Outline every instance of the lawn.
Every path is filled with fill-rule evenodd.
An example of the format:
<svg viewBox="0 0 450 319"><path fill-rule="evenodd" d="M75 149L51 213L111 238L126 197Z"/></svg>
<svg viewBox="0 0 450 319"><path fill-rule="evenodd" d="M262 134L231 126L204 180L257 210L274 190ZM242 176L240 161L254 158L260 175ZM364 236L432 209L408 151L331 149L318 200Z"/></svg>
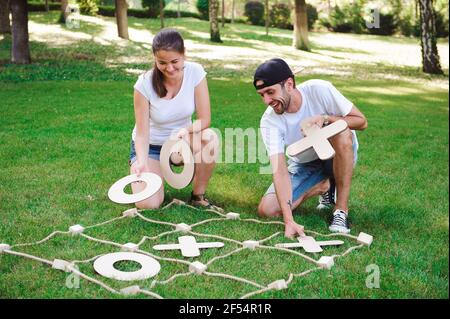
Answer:
<svg viewBox="0 0 450 319"><path fill-rule="evenodd" d="M262 293L256 298L448 298L449 243L448 196L448 41L438 43L446 76L428 76L420 73L420 48L417 39L389 38L377 36L318 33L311 33L312 52L298 52L290 47L289 31L271 30L271 35L265 37L264 28L242 25L227 25L222 34L224 44L212 44L207 40L209 27L206 22L188 18L167 20L167 25L177 27L185 36L189 59L202 63L207 71L212 108L212 126L224 133L226 128L257 128L264 108L251 83L252 73L256 65L268 57L282 56L294 66L306 67L297 77L298 83L315 77L330 81L361 109L369 121L368 129L358 134L360 145L359 160L355 173L350 203L354 236L363 231L374 236L374 243L339 259L331 270L317 271L293 280L288 289ZM159 25L159 20L129 19L132 42L115 39L112 18L83 18L80 29L67 29L56 24L57 12L30 14L31 51L34 63L28 66L15 66L7 63L10 37L0 38L0 164L0 243L16 244L37 241L56 230L66 230L73 224L92 225L118 216L132 206L113 204L107 197L107 191L115 180L128 174L129 139L134 124L132 88L138 73L148 68L151 62L149 44ZM83 279L79 289L66 288L67 275L38 262L6 254L0 254L0 298L121 298ZM208 187L209 199L227 211L239 212L243 218L255 218L257 203L271 181L271 176L258 171L266 163L251 163L247 160L243 163L219 163ZM210 271L228 273L267 284L311 268L310 264L294 255L266 250L246 250L212 264ZM221 278L204 276L185 276L165 285L158 285L152 290L166 298L237 298L253 290L250 286ZM117 251L114 247L93 243L80 237L58 236L44 244L16 249L46 259L86 259L103 253ZM90 236L122 243L139 241L144 235L151 236L169 230L167 226L147 224L135 219L126 219L85 232ZM237 240L262 239L284 228L279 225L261 225L241 222L231 223L214 222L195 228L197 232L226 236ZM205 211L195 211L185 207L175 207L165 211L142 211L146 217L177 223L191 224L214 216ZM296 211L295 220L311 230L326 234L329 212L316 212L314 198ZM366 267L373 264L380 268L380 288L366 288ZM165 261L156 279L164 280L176 273L186 271L183 266ZM85 264L80 270L119 289L132 284L103 279L95 273L91 264ZM192 188L177 190L166 187L166 204L173 198L187 200ZM199 260L205 263L216 255L214 250L204 252ZM326 254L342 253L346 248L327 248ZM223 254L237 247L227 244L219 254ZM281 235L271 240L270 244L286 241ZM165 257L180 258L178 253L160 253ZM152 242L146 242L141 249L152 251ZM176 241L176 235L169 235L163 242ZM148 288L152 280L135 283Z"/></svg>

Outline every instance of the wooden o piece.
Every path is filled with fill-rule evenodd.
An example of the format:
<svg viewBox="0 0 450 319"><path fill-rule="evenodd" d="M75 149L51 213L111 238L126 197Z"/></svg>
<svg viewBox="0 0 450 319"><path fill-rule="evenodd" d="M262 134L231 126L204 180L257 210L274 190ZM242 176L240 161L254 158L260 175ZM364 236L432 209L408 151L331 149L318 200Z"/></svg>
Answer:
<svg viewBox="0 0 450 319"><path fill-rule="evenodd" d="M94 268L97 273L105 277L117 280L123 281L144 280L153 277L158 274L161 268L158 261L151 257L143 254L128 252L116 252L118 253L113 253L102 256L95 260L94 264ZM133 261L138 263L141 265L141 269L133 272L126 272L115 269L114 264L120 261Z"/></svg>
<svg viewBox="0 0 450 319"><path fill-rule="evenodd" d="M139 177L135 174L129 175L119 180L113 184L110 188L108 192L108 196L111 201L121 204L126 204L135 203L146 199L150 197L156 193L160 189L162 185L162 181L161 177L154 173L144 172L146 173L141 173ZM141 181L146 183L145 189L138 193L134 194L126 194L124 191L125 186L131 183Z"/></svg>
<svg viewBox="0 0 450 319"><path fill-rule="evenodd" d="M161 149L160 156L160 167L163 175L168 184L177 189L181 189L187 186L192 182L194 175L195 166L194 159L192 152L189 145L185 140L179 139L176 140L172 139L168 139L163 145ZM172 153L177 153L181 153L181 157L183 158L183 170L181 173L177 173L173 172L170 163L170 158Z"/></svg>
<svg viewBox="0 0 450 319"><path fill-rule="evenodd" d="M302 122L301 126L306 136L300 140L288 146L286 152L288 156L293 157L300 155L312 147L321 160L326 160L331 158L336 154L328 139L344 131L348 126L344 120L339 120L320 129L317 125L310 126L306 125L307 121Z"/></svg>

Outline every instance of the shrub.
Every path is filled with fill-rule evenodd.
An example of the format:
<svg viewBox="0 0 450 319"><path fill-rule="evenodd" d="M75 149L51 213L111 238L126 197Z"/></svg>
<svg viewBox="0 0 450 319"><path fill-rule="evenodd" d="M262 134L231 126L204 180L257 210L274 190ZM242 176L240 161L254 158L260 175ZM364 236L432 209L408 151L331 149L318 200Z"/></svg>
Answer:
<svg viewBox="0 0 450 319"><path fill-rule="evenodd" d="M104 16L113 17L115 16L115 7L113 6L99 6L99 10L98 10L97 14Z"/></svg>
<svg viewBox="0 0 450 319"><path fill-rule="evenodd" d="M30 12L33 12L46 11L45 4L43 3L38 3L28 2L27 4L29 13ZM61 10L61 4L59 3L50 3L49 1L49 10Z"/></svg>
<svg viewBox="0 0 450 319"><path fill-rule="evenodd" d="M265 21L264 20L264 6L261 2L252 0L246 3L245 8L244 14L248 19L252 25L264 25Z"/></svg>
<svg viewBox="0 0 450 319"><path fill-rule="evenodd" d="M98 10L97 2L94 0L77 0L77 2L79 5L79 9L81 14L87 15L91 15L92 16L97 14Z"/></svg>
<svg viewBox="0 0 450 319"><path fill-rule="evenodd" d="M395 33L397 26L395 22L395 18L393 14L387 14L379 13L379 28L375 27L371 28L368 28L369 33L379 35L391 35Z"/></svg>
<svg viewBox="0 0 450 319"><path fill-rule="evenodd" d="M209 20L209 1L207 0L197 0L196 5L197 8L200 14L201 19L208 20Z"/></svg>
<svg viewBox="0 0 450 319"><path fill-rule="evenodd" d="M435 11L435 16L436 36L439 37L448 37L449 35L449 23L448 19L446 22L444 15L441 12L437 11Z"/></svg>
<svg viewBox="0 0 450 319"><path fill-rule="evenodd" d="M362 33L366 27L365 22L362 15L362 8L357 2L352 5L347 4L341 7L337 6L335 8L330 14L327 20L321 18L321 24L335 32L347 32Z"/></svg>
<svg viewBox="0 0 450 319"><path fill-rule="evenodd" d="M158 16L159 16L160 8L160 0L142 0L142 7L147 9L148 12L147 17L154 18Z"/></svg>
<svg viewBox="0 0 450 319"><path fill-rule="evenodd" d="M317 21L318 17L318 12L316 8L312 5L307 3L307 14L308 26L308 30L312 30L316 21Z"/></svg>
<svg viewBox="0 0 450 319"><path fill-rule="evenodd" d="M274 27L284 29L288 29L292 28L291 17L291 10L287 4L279 3L280 4L276 4L272 5L269 15L270 19L270 23L271 27Z"/></svg>

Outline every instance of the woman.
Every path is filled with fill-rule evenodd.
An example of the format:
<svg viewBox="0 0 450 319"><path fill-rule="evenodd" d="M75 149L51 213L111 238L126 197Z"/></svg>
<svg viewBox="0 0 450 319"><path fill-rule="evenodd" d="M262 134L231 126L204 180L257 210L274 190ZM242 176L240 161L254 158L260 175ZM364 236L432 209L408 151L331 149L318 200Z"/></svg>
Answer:
<svg viewBox="0 0 450 319"><path fill-rule="evenodd" d="M159 157L160 151L164 142L171 137L183 138L189 143L195 154L195 173L193 181L193 190L190 201L192 205L210 207L209 203L204 196L207 185L215 165L215 161L201 161L201 151L212 139L217 141L217 135L209 128L211 115L209 96L206 78L206 73L200 64L185 61L185 50L183 38L175 29L163 29L154 37L152 48L155 63L153 69L139 76L134 88L134 108L136 125L133 130L129 165L131 174L139 174L143 172L149 172L156 173L163 179L160 168ZM154 209L160 207L164 199L164 188L162 187L156 194L143 201L136 203L137 207L141 209ZM141 183L132 183L133 194L142 191L145 186ZM197 120L192 124L191 117L195 110ZM195 147L193 140L201 140L201 144Z"/></svg>

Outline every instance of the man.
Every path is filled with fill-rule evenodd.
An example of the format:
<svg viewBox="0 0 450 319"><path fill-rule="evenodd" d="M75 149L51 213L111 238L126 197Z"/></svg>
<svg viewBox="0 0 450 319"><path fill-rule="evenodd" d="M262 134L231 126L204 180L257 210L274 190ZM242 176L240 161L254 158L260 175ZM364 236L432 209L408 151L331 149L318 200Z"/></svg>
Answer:
<svg viewBox="0 0 450 319"><path fill-rule="evenodd" d="M348 222L348 200L358 144L354 130L362 130L367 128L367 121L364 115L329 82L321 80L308 80L296 87L294 75L286 62L280 59L271 59L260 65L255 72L253 84L267 106L266 110L261 119L260 128L269 157L273 173L273 183L269 188L259 204L258 211L259 215L269 217L282 216L285 223L285 237L293 237L304 234L304 227L295 222L292 215L292 211L308 198L326 193L330 187L329 179L334 179L338 196L335 205L335 209L329 230L333 232L350 233L350 228ZM320 161L312 148L297 158L289 158L287 165L284 153L286 147L304 137L299 124L305 120L308 125L317 125L321 127L334 122L340 119L345 120L349 126L346 130L331 138L330 141L336 153L334 158L326 161Z"/></svg>

